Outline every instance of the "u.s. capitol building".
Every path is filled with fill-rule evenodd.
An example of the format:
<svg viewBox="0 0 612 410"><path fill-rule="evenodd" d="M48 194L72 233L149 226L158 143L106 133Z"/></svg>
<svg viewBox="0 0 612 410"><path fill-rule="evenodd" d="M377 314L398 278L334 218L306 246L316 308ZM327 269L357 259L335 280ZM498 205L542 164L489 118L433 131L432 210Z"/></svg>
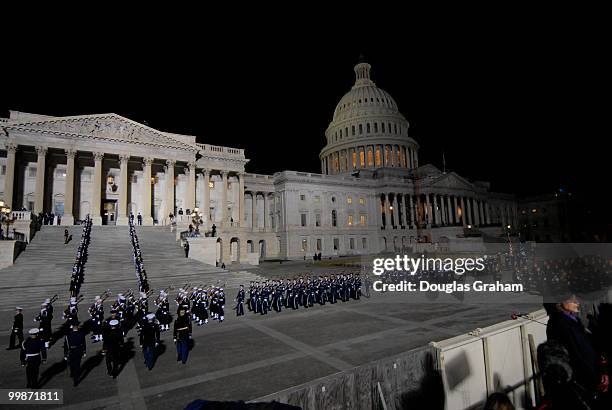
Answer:
<svg viewBox="0 0 612 410"><path fill-rule="evenodd" d="M321 174L283 170L272 175L245 173L247 159L242 149L196 143L196 137L160 131L115 114L102 114L56 117L12 111L9 118L1 118L0 199L21 219L26 214L54 213L63 225L74 224L90 213L95 224L127 225L130 213L142 215L143 225L170 225L170 213L177 215L179 230L188 224L195 208L202 216L201 231L217 227L216 260L226 262L251 259L258 254L261 259L301 259L320 252L323 257L399 251L418 241L460 240L466 232L474 231L497 237L516 222L516 200L512 195L489 192L489 183L468 180L453 172L443 172L432 165L419 165L419 144L409 134L409 125L391 95L376 86L370 77L370 65L363 61L355 66L356 83L340 100L325 134L327 143L320 152Z"/></svg>

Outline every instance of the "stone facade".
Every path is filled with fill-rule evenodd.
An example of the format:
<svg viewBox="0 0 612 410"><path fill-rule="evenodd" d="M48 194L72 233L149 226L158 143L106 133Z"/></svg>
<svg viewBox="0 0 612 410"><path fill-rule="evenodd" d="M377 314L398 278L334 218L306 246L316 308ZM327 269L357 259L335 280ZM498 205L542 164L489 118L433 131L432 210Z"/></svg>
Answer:
<svg viewBox="0 0 612 410"><path fill-rule="evenodd" d="M378 88L370 78L370 67L366 62L355 66L356 85L340 100L326 133L327 144L320 153L322 174L287 171L266 175L245 173L246 158L243 150L197 143L196 137L159 131L115 114L54 117L11 111L9 118L1 119L0 198L15 210L25 209L34 213L49 212L60 215L62 225L72 224L90 214L96 224L127 224L129 214L141 214L145 225L170 223L169 214L184 213L177 218L180 226L191 222L186 213L197 208L208 231L214 223L217 228L216 254L219 263L251 259L256 252L261 258L306 259L320 252L324 257L399 251L418 241L436 241L463 236L466 228L497 236L517 222L516 199L511 195L490 192L488 183L469 181L454 172L445 173L430 165L418 166L418 143L408 135L408 123L389 94Z"/></svg>

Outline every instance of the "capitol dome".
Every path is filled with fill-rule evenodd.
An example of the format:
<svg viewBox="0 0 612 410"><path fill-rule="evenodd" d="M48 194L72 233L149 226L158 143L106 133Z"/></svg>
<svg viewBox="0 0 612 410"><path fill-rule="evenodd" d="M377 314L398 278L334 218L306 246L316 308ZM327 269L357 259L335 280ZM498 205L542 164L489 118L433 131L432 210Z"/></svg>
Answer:
<svg viewBox="0 0 612 410"><path fill-rule="evenodd" d="M399 111L396 103L389 93L377 87L370 77L371 65L365 62L360 62L355 67L356 81L350 91L343 96L337 105L332 120L325 133L327 144L320 153L322 174L349 174L359 169L396 168L412 169L417 167L417 158L418 144L408 134L409 123Z"/></svg>

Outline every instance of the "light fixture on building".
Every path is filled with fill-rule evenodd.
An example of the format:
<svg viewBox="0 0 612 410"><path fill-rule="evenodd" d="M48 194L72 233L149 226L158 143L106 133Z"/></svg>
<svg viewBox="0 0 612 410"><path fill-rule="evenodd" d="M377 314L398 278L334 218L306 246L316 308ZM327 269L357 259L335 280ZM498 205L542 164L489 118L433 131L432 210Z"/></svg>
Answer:
<svg viewBox="0 0 612 410"><path fill-rule="evenodd" d="M473 228L472 227L472 225L468 224L467 227L469 229Z"/></svg>
<svg viewBox="0 0 612 410"><path fill-rule="evenodd" d="M509 223L507 226L507 229L511 229L511 225Z"/></svg>
<svg viewBox="0 0 612 410"><path fill-rule="evenodd" d="M389 206L390 211L393 211L393 206Z"/></svg>
<svg viewBox="0 0 612 410"><path fill-rule="evenodd" d="M209 182L209 187L210 189L214 189L214 182L212 181Z"/></svg>
<svg viewBox="0 0 612 410"><path fill-rule="evenodd" d="M113 175L109 175L107 178L107 181L108 185L114 185L114 177Z"/></svg>

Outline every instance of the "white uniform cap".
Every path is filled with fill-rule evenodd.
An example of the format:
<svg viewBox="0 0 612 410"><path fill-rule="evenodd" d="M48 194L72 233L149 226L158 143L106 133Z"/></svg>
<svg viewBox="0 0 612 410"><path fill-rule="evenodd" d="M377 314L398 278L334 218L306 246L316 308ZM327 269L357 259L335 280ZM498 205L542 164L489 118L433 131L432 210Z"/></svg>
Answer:
<svg viewBox="0 0 612 410"><path fill-rule="evenodd" d="M48 298L44 300L45 305L46 304L50 303L50 298L49 300Z"/></svg>
<svg viewBox="0 0 612 410"><path fill-rule="evenodd" d="M147 298L147 296L145 292L140 292L140 297L143 298Z"/></svg>
<svg viewBox="0 0 612 410"><path fill-rule="evenodd" d="M101 300L101 298L98 294L96 297L95 295L95 301L97 301Z"/></svg>
<svg viewBox="0 0 612 410"><path fill-rule="evenodd" d="M154 319L155 319L155 315L154 313L150 313L146 315L146 318L150 321Z"/></svg>
<svg viewBox="0 0 612 410"><path fill-rule="evenodd" d="M112 320L108 323L112 326L115 326L119 324L119 321L115 319Z"/></svg>
<svg viewBox="0 0 612 410"><path fill-rule="evenodd" d="M37 328L33 328L29 330L29 334L33 334L31 335L37 334L39 333L39 329Z"/></svg>
<svg viewBox="0 0 612 410"><path fill-rule="evenodd" d="M23 310L22 307L18 306L14 309L19 310Z"/></svg>

